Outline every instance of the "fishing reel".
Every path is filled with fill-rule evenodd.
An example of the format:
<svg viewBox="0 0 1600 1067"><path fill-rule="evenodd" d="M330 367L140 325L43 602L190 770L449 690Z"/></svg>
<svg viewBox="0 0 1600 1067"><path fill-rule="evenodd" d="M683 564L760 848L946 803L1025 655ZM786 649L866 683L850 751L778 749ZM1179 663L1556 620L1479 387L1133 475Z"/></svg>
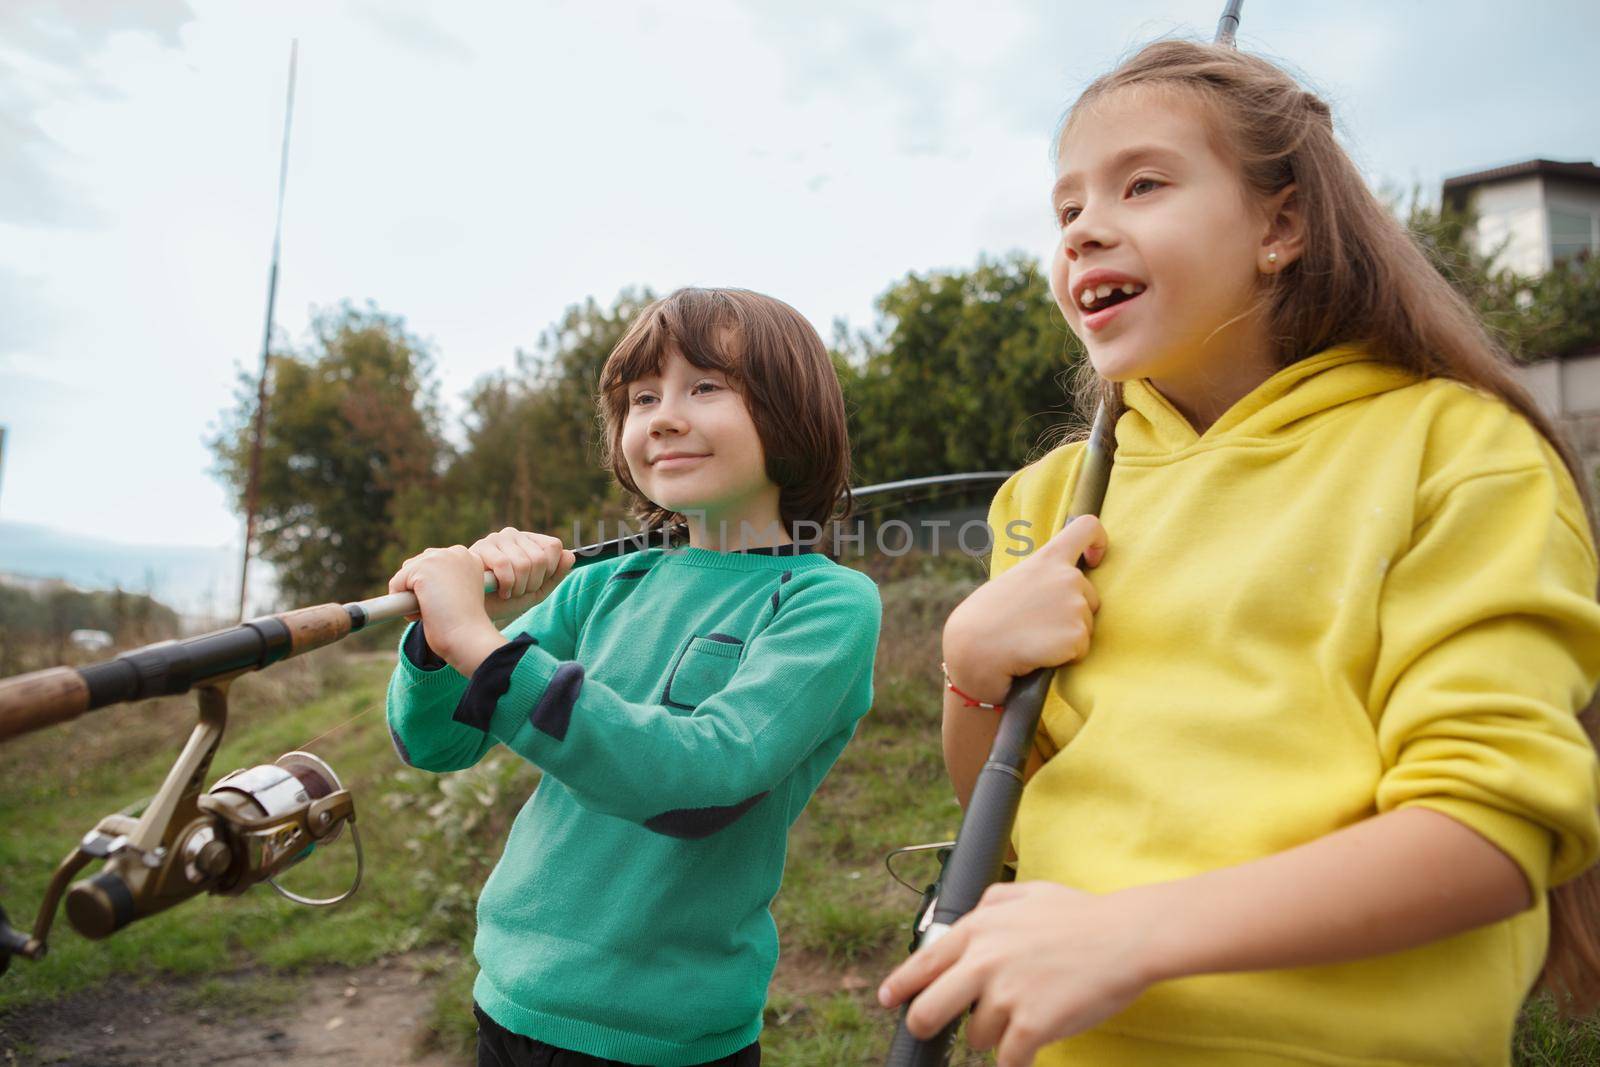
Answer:
<svg viewBox="0 0 1600 1067"><path fill-rule="evenodd" d="M911 925L911 937L907 952L914 953L920 946L924 936L933 921L933 916L943 884L948 863L956 842L952 840L896 848L885 856L884 863L889 874L899 884L914 893L920 893L921 899ZM923 854L933 852L938 864L938 871L933 881L919 890L915 884L906 880L897 869L895 860L904 856ZM1015 880L1016 870L1014 865L1006 863L997 881L1010 882Z"/></svg>
<svg viewBox="0 0 1600 1067"><path fill-rule="evenodd" d="M226 685L199 689L200 719L158 793L137 813L116 813L103 818L55 870L30 937L7 926L0 912L0 973L15 953L37 961L45 956L47 936L63 894L68 921L86 939L104 939L137 919L158 913L201 893L237 896L261 881L297 904L328 907L346 900L360 885L364 864L352 797L326 762L308 752L290 752L274 762L231 772L205 791L201 789L226 721ZM338 838L347 822L356 853L356 874L350 889L335 897L313 900L279 886L276 877ZM104 861L98 874L72 882L80 870L96 861Z"/></svg>

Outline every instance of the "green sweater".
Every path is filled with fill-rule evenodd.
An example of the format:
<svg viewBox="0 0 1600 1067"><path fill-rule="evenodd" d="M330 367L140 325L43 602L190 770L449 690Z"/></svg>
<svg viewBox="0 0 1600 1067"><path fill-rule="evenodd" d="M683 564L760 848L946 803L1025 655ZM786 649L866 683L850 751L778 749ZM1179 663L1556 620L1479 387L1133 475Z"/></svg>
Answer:
<svg viewBox="0 0 1600 1067"><path fill-rule="evenodd" d="M498 742L540 767L544 777L513 823L506 846L478 901L476 1000L503 1027L550 1044L608 1059L680 1067L724 1057L755 1040L779 944L769 905L780 885L789 829L869 708L881 606L873 581L820 555L770 555L656 548L576 569L544 600L503 632L513 640L467 678L428 654L422 635L409 628L388 693L387 717L400 757L413 766L440 772L470 767Z"/></svg>

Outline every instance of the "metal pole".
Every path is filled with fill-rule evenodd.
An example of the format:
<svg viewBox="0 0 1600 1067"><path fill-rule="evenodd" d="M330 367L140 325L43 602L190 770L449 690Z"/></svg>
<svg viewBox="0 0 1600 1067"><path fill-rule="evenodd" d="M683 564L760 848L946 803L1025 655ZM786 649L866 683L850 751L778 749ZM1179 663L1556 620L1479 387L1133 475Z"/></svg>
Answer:
<svg viewBox="0 0 1600 1067"><path fill-rule="evenodd" d="M255 415L246 492L246 517L241 566L240 587L237 619L242 622L245 617L249 566L255 529L262 442L265 430L270 362L270 353L280 253L281 231L296 77L298 40L294 39L291 44L286 110L281 155L276 219L274 232Z"/></svg>

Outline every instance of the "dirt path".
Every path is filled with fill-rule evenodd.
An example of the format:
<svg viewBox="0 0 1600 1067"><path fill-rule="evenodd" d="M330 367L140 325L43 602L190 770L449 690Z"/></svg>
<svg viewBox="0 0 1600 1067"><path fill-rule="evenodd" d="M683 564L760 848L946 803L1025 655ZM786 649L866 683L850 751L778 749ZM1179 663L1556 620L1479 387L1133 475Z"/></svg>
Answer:
<svg viewBox="0 0 1600 1067"><path fill-rule="evenodd" d="M0 1064L99 1067L197 1067L210 1064L409 1065L416 1067L461 1067L461 1059L423 1048L426 1020L433 1007L434 984L426 956L396 957L359 970L331 969L295 979L305 990L288 1004L253 1010L242 1019L218 1009L213 987L202 1001L193 983L175 981L129 987L109 997L103 988L23 1011L0 1023ZM245 987L260 976L245 973L218 981Z"/></svg>

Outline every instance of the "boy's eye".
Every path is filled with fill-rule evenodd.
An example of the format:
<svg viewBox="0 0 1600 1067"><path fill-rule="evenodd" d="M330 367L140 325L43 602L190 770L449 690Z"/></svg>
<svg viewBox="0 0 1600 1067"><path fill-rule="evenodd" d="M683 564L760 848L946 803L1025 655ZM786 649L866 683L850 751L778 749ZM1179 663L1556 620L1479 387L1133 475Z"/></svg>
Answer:
<svg viewBox="0 0 1600 1067"><path fill-rule="evenodd" d="M1140 190L1143 189L1150 191L1160 187L1161 183L1151 178L1139 178L1132 182L1129 187L1129 194L1136 196L1141 195Z"/></svg>
<svg viewBox="0 0 1600 1067"><path fill-rule="evenodd" d="M1057 220L1059 225L1063 227L1071 223L1081 213L1081 209L1074 205L1068 205L1058 209L1057 214Z"/></svg>

